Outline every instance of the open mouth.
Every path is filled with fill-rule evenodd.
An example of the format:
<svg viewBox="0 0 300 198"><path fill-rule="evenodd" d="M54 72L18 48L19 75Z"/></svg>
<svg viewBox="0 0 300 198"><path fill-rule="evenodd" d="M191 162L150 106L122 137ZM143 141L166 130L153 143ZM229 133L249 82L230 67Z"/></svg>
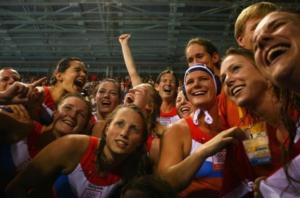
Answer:
<svg viewBox="0 0 300 198"><path fill-rule="evenodd" d="M286 52L290 47L290 45L285 44L281 44L271 48L267 53L266 58L267 65L269 65L276 59Z"/></svg>
<svg viewBox="0 0 300 198"><path fill-rule="evenodd" d="M192 108L186 107L181 107L180 110L182 113L189 113L191 109Z"/></svg>
<svg viewBox="0 0 300 198"><path fill-rule="evenodd" d="M77 79L74 81L74 85L80 88L82 88L84 86L85 82L83 79Z"/></svg>
<svg viewBox="0 0 300 198"><path fill-rule="evenodd" d="M73 120L64 119L63 122L64 123L72 128L76 125L75 122L71 121Z"/></svg>
<svg viewBox="0 0 300 198"><path fill-rule="evenodd" d="M124 103L127 104L132 104L134 101L134 97L132 96L127 96L125 99Z"/></svg>
<svg viewBox="0 0 300 198"><path fill-rule="evenodd" d="M125 148L128 146L128 143L125 141L118 139L116 140L115 141L118 146L119 147L124 149Z"/></svg>
<svg viewBox="0 0 300 198"><path fill-rule="evenodd" d="M163 91L167 93L171 93L172 90L170 86L165 86L163 89Z"/></svg>
<svg viewBox="0 0 300 198"><path fill-rule="evenodd" d="M197 96L204 95L208 92L206 91L201 90L197 91L191 93L192 96Z"/></svg>
<svg viewBox="0 0 300 198"><path fill-rule="evenodd" d="M111 104L111 102L109 101L103 101L101 102L102 106L110 106Z"/></svg>
<svg viewBox="0 0 300 198"><path fill-rule="evenodd" d="M243 88L245 86L240 85L238 86L236 86L231 89L231 95L234 96L238 95Z"/></svg>

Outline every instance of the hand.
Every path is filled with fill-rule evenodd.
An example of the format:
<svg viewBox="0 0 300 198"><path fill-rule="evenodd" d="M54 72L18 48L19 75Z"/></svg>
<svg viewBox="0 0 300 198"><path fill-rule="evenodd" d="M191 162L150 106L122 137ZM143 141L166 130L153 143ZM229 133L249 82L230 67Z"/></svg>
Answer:
<svg viewBox="0 0 300 198"><path fill-rule="evenodd" d="M199 151L201 150L202 152L204 148L205 152L205 155L208 157L213 155L221 150L228 145L233 143L239 140L241 140L245 138L245 134L244 131L237 127L232 127L232 128L225 130L221 132L203 145L203 146L198 149Z"/></svg>
<svg viewBox="0 0 300 198"><path fill-rule="evenodd" d="M19 82L15 82L6 90L0 93L0 100L2 104L16 104L25 103L29 101L31 99L35 97L34 95L36 95L36 86L40 85L42 82L46 80L46 77L44 77L30 84L27 84Z"/></svg>
<svg viewBox="0 0 300 198"><path fill-rule="evenodd" d="M119 41L121 45L126 44L128 44L129 40L131 36L130 34L121 34L119 37Z"/></svg>
<svg viewBox="0 0 300 198"><path fill-rule="evenodd" d="M264 177L259 177L255 179L254 186L254 190L253 188L254 193L254 197L256 198L260 198L263 197L261 193L260 194L259 186L261 181L267 178L263 176Z"/></svg>
<svg viewBox="0 0 300 198"><path fill-rule="evenodd" d="M5 108L0 108L0 113L10 117L15 120L21 123L28 124L29 124L33 121L32 120L24 106L20 104L16 105L11 105L3 106L7 109L9 109L9 111L4 109Z"/></svg>

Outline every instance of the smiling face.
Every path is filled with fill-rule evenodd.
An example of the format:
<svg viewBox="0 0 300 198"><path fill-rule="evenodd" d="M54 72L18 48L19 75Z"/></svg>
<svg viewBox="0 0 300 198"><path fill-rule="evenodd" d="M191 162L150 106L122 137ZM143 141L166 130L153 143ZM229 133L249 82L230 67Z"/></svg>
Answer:
<svg viewBox="0 0 300 198"><path fill-rule="evenodd" d="M140 114L132 109L125 107L118 110L109 124L106 131L106 145L104 148L104 152L106 156L124 155L126 156L134 152L139 147L143 144L145 130L146 128L144 121Z"/></svg>
<svg viewBox="0 0 300 198"><path fill-rule="evenodd" d="M116 108L116 106L120 104L119 88L117 84L113 82L107 81L103 81L105 82L101 82L97 91L96 96L97 112L104 117L104 118Z"/></svg>
<svg viewBox="0 0 300 198"><path fill-rule="evenodd" d="M86 102L79 98L74 96L70 96L66 98L59 104L57 112L55 112L54 119L54 132L56 135L58 137L69 134L73 134L82 133L89 119L89 107L88 107Z"/></svg>
<svg viewBox="0 0 300 198"><path fill-rule="evenodd" d="M227 56L223 61L221 65L221 75L225 92L238 106L246 107L250 107L258 101L259 101L262 95L268 87L268 82L256 68L252 61L241 55L233 54Z"/></svg>
<svg viewBox="0 0 300 198"><path fill-rule="evenodd" d="M275 11L269 14L258 24L253 36L255 55L255 59L259 67L270 80L277 85L293 89L300 93L300 85L299 81L300 71L300 16L292 13Z"/></svg>
<svg viewBox="0 0 300 198"><path fill-rule="evenodd" d="M69 67L63 72L59 72L56 74L56 78L57 80L61 85L64 90L69 93L80 93L83 87L86 82L87 78L87 71L83 62L75 60L71 61L70 60Z"/></svg>
<svg viewBox="0 0 300 198"><path fill-rule="evenodd" d="M185 96L183 95L183 91L179 91L176 99L176 106L177 114L178 114L180 118L184 118L189 116L193 111L193 107L191 103L190 102L186 100Z"/></svg>
<svg viewBox="0 0 300 198"><path fill-rule="evenodd" d="M175 76L171 73L163 73L165 74L161 75L160 80L158 84L156 84L156 90L157 90L159 94L163 101L164 100L173 100L174 102L177 93L177 89L176 80Z"/></svg>
<svg viewBox="0 0 300 198"><path fill-rule="evenodd" d="M188 99L195 108L200 108L204 110L207 110L215 104L216 100L216 90L214 82L211 76L207 73L203 71L199 70L190 73L186 75L185 86Z"/></svg>
<svg viewBox="0 0 300 198"><path fill-rule="evenodd" d="M142 111L147 112L147 108L151 101L150 89L150 85L142 83L142 84L139 85L134 87L135 88L130 89L126 95L124 100L124 104L132 104L132 103L139 107Z"/></svg>

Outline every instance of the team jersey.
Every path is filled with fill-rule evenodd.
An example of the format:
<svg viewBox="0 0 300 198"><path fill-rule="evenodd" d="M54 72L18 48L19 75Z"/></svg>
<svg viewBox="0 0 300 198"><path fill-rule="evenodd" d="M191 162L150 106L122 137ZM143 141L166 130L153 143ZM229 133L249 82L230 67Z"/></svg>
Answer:
<svg viewBox="0 0 300 198"><path fill-rule="evenodd" d="M180 118L177 114L176 107L173 107L171 111L169 112L164 112L160 111L160 117L156 119L160 124L166 126L179 120Z"/></svg>
<svg viewBox="0 0 300 198"><path fill-rule="evenodd" d="M59 177L54 186L56 197L73 197L104 198L109 196L122 182L120 172L116 171L110 173L104 177L100 176L97 172L96 163L97 150L99 142L99 139L91 136L90 139L89 145L87 149L76 168L68 175Z"/></svg>
<svg viewBox="0 0 300 198"><path fill-rule="evenodd" d="M224 150L212 156L207 158L206 158L202 165L197 171L190 185L184 190L180 193L180 197L186 197L191 194L199 196L211 196L210 192L216 195L221 188L222 184L222 172L225 155ZM210 134L205 133L194 124L191 117L184 118L185 119L189 127L190 132L192 137L192 141L190 153L191 154L200 147L206 142L210 140L214 136L208 135Z"/></svg>

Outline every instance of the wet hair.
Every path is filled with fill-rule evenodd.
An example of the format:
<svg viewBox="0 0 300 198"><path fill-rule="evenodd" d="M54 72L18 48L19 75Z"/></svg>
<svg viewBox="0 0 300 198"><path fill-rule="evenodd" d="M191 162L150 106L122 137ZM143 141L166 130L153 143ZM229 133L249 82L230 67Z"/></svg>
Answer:
<svg viewBox="0 0 300 198"><path fill-rule="evenodd" d="M273 3L269 2L260 2L251 5L242 10L240 14L238 16L235 23L234 31L234 35L235 39L236 39L242 35L244 33L245 27L246 22L251 19L256 18L262 18L268 14L269 13L278 9L277 5Z"/></svg>
<svg viewBox="0 0 300 198"><path fill-rule="evenodd" d="M104 148L106 144L106 131L113 120L118 111L124 108L130 109L139 114L143 121L143 127L144 125L143 131L142 144L132 153L125 159L120 167L122 169L121 174L122 174L122 178L125 182L137 176L145 175L151 171L150 161L147 155L146 146L145 144L148 136L147 121L141 109L132 103L127 105L120 105L110 114L107 119L105 128L101 138L97 153L96 165L98 170L102 169L110 169L110 165L107 165L106 161L106 157L104 153Z"/></svg>
<svg viewBox="0 0 300 198"><path fill-rule="evenodd" d="M212 57L215 53L218 54L219 54L217 47L209 40L204 38L199 37L195 37L195 38L190 39L186 45L185 50L185 55L187 50L191 45L196 44L197 44L204 47L208 54L210 54ZM219 62L215 64L216 68L220 69L220 62L222 61L219 61Z"/></svg>
<svg viewBox="0 0 300 198"><path fill-rule="evenodd" d="M133 180L123 187L121 194L121 198L125 198L125 195L129 190L142 192L143 193L149 198L175 198L176 196L175 190L164 180L157 176L153 175L147 175L140 177Z"/></svg>
<svg viewBox="0 0 300 198"><path fill-rule="evenodd" d="M162 76L166 74L170 74L174 76L176 85L177 88L179 84L179 83L178 79L173 70L169 69L167 69L163 71L159 73L159 74L156 79L155 83L158 84L160 83Z"/></svg>
<svg viewBox="0 0 300 198"><path fill-rule="evenodd" d="M121 101L122 92L121 91L121 87L118 81L112 78L106 78L102 80L97 84L97 85L94 90L94 95L96 95L101 84L105 82L110 82L114 84L117 88L117 90L119 101Z"/></svg>
<svg viewBox="0 0 300 198"><path fill-rule="evenodd" d="M66 58L62 58L57 64L56 68L53 73L50 79L50 85L55 85L57 82L57 80L55 76L58 73L63 73L69 68L72 61L77 61L81 62L84 66L84 67L88 67L87 66L80 58L76 57L68 57Z"/></svg>
<svg viewBox="0 0 300 198"><path fill-rule="evenodd" d="M60 98L57 104L57 107L59 107L64 101L65 100L68 98L73 97L77 98L81 100L86 104L88 112L87 114L87 118L86 123L84 127L85 128L86 128L90 120L92 113L92 107L90 102L85 99L85 97L78 93L69 93L67 94L66 94Z"/></svg>
<svg viewBox="0 0 300 198"><path fill-rule="evenodd" d="M155 89L154 86L149 83L142 83L146 85L150 88L151 101L150 101L152 108L152 110L148 118L147 124L148 122L148 128L149 132L153 132L157 124L157 118L159 117L160 113L160 108L162 101L162 100L159 94ZM158 135L157 133L156 135Z"/></svg>

